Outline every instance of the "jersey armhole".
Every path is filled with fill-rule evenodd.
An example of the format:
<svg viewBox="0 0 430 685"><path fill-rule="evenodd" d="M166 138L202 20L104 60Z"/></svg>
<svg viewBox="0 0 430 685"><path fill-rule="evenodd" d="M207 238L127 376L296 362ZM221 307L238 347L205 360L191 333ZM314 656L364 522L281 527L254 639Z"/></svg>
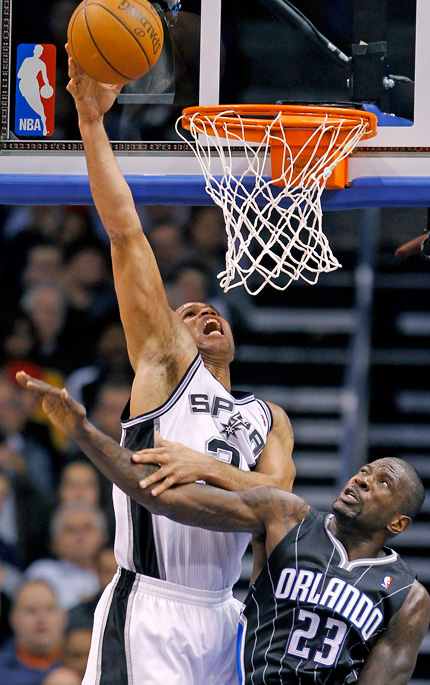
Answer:
<svg viewBox="0 0 430 685"><path fill-rule="evenodd" d="M267 434L272 430L274 421L273 418L273 414L268 404L263 400L256 398L257 401L261 407L265 414L268 424L267 430Z"/></svg>

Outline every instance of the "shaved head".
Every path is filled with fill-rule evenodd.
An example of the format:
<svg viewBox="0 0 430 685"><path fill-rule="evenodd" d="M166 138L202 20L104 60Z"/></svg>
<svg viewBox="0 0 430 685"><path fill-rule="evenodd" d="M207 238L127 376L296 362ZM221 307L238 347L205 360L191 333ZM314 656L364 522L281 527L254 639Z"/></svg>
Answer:
<svg viewBox="0 0 430 685"><path fill-rule="evenodd" d="M399 458L393 457L377 461L386 461L393 465L395 469L400 471L400 475L403 494L402 507L401 513L407 515L412 521L416 516L422 507L425 497L425 489L422 481L416 469L408 462Z"/></svg>

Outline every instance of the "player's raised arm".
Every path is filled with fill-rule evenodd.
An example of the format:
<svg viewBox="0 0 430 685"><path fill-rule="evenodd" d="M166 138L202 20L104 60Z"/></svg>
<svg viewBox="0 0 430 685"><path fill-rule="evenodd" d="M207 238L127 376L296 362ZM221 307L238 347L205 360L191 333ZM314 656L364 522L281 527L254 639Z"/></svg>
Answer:
<svg viewBox="0 0 430 685"><path fill-rule="evenodd" d="M391 619L388 626L371 651L357 681L361 685L407 685L414 670L419 649L429 625L430 615L430 599L426 590L419 582L415 581L404 603Z"/></svg>
<svg viewBox="0 0 430 685"><path fill-rule="evenodd" d="M143 232L130 189L116 161L103 124L103 116L112 106L120 91L120 86L99 83L90 78L69 58L69 73L70 79L67 89L74 98L79 120L79 125L85 151L91 190L95 205L110 239L115 287L132 367L136 369L143 355L149 358L158 347L161 338L166 346L178 335L186 338L190 346L185 349L185 369L195 354L195 348L175 315L169 309L161 277L151 248Z"/></svg>

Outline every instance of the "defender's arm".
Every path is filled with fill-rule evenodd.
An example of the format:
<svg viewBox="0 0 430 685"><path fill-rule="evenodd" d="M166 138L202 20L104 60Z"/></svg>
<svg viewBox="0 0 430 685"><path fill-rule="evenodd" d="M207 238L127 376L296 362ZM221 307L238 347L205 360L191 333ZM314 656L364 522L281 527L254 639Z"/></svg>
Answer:
<svg viewBox="0 0 430 685"><path fill-rule="evenodd" d="M17 381L41 401L43 410L52 423L74 441L98 468L127 494L154 513L163 515L185 524L223 531L249 531L261 536L265 534L268 555L281 538L306 514L309 508L301 499L278 488L260 487L249 490L229 492L206 485L192 484L170 489L157 498L139 487L138 481L149 474L156 467L152 465L136 465L131 459L132 452L120 445L97 429L87 420L85 408L71 397L65 388L61 390L19 371Z"/></svg>

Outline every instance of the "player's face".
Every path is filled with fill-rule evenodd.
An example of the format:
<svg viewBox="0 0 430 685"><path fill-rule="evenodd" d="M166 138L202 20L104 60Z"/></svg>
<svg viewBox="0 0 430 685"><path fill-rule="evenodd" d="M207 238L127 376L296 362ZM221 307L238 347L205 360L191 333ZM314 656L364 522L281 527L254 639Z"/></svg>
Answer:
<svg viewBox="0 0 430 685"><path fill-rule="evenodd" d="M400 466L389 459L381 459L361 467L354 477L350 479L345 487L334 502L333 507L334 513L351 519L367 527L369 531L384 529L389 523L394 515L400 510L403 497L402 488L404 475Z"/></svg>
<svg viewBox="0 0 430 685"><path fill-rule="evenodd" d="M194 302L187 303L178 308L176 312L186 325L198 347L200 352L208 354L209 356L222 354L226 359L229 364L232 361L234 352L234 343L232 333L228 323L215 308L203 303Z"/></svg>

